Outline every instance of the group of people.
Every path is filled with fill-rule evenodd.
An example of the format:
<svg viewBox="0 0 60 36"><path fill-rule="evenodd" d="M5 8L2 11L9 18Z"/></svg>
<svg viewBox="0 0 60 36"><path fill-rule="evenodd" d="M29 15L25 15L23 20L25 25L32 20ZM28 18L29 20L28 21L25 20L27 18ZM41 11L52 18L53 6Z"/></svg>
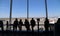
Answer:
<svg viewBox="0 0 60 36"><path fill-rule="evenodd" d="M17 29L17 27L19 27L19 30L22 30L22 26L24 25L26 27L27 30L30 30L30 25L31 25L31 28L34 28L35 25L36 25L36 23L35 20L32 18L32 20L30 21L30 23L29 23L28 19L25 19L25 21L23 25L23 22L21 18L19 22L17 18L15 20L13 24L13 30ZM32 23L30 24L30 23Z"/></svg>
<svg viewBox="0 0 60 36"><path fill-rule="evenodd" d="M33 17L30 21L30 23L29 23L28 19L25 19L24 25L22 20L21 18L19 22L18 20L17 17L13 23L13 30L17 30L17 27L20 29L18 30L22 30L22 26L25 26L27 30L30 30L30 24L32 29L33 31L34 29L35 24L36 26L36 22ZM44 24L45 30L48 30L49 25L49 21L46 17ZM0 21L0 28L1 26L3 31L3 21ZM8 20L6 24L7 28L6 26L7 30L9 26Z"/></svg>
<svg viewBox="0 0 60 36"><path fill-rule="evenodd" d="M17 18L16 18L13 24L13 30L15 30L16 28L16 31L18 26L19 30L22 30L22 26L25 26L27 30L30 30L30 24L32 29L33 31L34 29L35 24L36 26L36 22L33 18L29 21L31 22L29 23L28 19L25 19L24 25L22 20L21 18L19 22ZM44 23L45 31L48 31L49 29L49 20L46 18ZM58 18L58 20L55 24L55 28L60 30L60 18ZM3 21L0 20L0 26L3 31ZM8 24L9 24L7 20L6 27L7 25L7 30L9 26Z"/></svg>
<svg viewBox="0 0 60 36"><path fill-rule="evenodd" d="M28 19L25 19L24 25L23 23L22 19L20 19L19 23L17 18L16 18L13 24L14 24L13 27L13 31L15 28L16 30L18 26L20 31L21 29L22 31L22 27L23 25L27 28L25 29L30 30L30 24L31 26L32 30L34 30L34 26L36 25L36 21L32 18L30 21L30 23L29 23ZM48 18L46 18L44 23L45 31L48 31L49 29L49 22Z"/></svg>

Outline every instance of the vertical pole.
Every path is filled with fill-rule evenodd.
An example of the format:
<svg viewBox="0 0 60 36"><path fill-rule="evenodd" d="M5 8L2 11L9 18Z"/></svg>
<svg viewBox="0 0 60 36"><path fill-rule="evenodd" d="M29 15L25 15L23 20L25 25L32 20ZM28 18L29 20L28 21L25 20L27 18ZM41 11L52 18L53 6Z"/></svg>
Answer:
<svg viewBox="0 0 60 36"><path fill-rule="evenodd" d="M29 0L27 0L27 20L29 17Z"/></svg>
<svg viewBox="0 0 60 36"><path fill-rule="evenodd" d="M38 36L39 36L39 21L38 23Z"/></svg>
<svg viewBox="0 0 60 36"><path fill-rule="evenodd" d="M48 30L49 24L48 15L47 4L47 0L45 0L45 4L46 14L45 26L45 32L46 32L45 36L49 36L49 28Z"/></svg>
<svg viewBox="0 0 60 36"><path fill-rule="evenodd" d="M38 17L37 21L38 27L38 36L39 36L39 23L40 19Z"/></svg>
<svg viewBox="0 0 60 36"><path fill-rule="evenodd" d="M47 0L45 0L45 6L46 14L46 18L48 18L48 14L47 7Z"/></svg>
<svg viewBox="0 0 60 36"><path fill-rule="evenodd" d="M9 20L10 24L11 24L12 12L12 0L10 0L10 22ZM10 29L11 31L11 27L10 25Z"/></svg>

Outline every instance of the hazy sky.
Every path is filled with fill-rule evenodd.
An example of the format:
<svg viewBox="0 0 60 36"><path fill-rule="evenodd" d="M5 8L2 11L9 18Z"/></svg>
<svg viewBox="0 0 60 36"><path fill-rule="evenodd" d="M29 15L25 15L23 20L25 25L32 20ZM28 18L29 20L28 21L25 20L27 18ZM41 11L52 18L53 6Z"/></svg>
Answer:
<svg viewBox="0 0 60 36"><path fill-rule="evenodd" d="M45 4L44 0L29 0L29 17L45 17ZM26 12L27 7L26 9L27 6L26 1L28 0L13 0L13 5L12 9L13 7L12 11L12 15L13 19L15 17L28 17L26 16L27 10ZM48 6L48 16L51 17L56 17L54 16L59 17L60 17L60 0L47 0ZM5 18L9 17L10 7L10 0L0 0L0 18Z"/></svg>

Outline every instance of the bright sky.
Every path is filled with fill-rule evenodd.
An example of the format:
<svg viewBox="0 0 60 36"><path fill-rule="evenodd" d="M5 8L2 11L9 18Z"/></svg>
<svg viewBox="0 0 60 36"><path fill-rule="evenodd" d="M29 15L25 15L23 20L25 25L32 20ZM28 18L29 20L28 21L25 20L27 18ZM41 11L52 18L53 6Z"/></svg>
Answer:
<svg viewBox="0 0 60 36"><path fill-rule="evenodd" d="M45 17L45 5L44 0L29 0L29 17ZM27 13L26 10L27 9L26 6L27 6L26 1L28 0L13 0L13 4L12 15L13 19L15 17L27 17L26 14ZM48 16L51 17L56 17L54 16L59 17L60 17L60 0L47 0L48 6ZM9 19L10 6L10 0L0 0L0 18L7 18L8 17Z"/></svg>

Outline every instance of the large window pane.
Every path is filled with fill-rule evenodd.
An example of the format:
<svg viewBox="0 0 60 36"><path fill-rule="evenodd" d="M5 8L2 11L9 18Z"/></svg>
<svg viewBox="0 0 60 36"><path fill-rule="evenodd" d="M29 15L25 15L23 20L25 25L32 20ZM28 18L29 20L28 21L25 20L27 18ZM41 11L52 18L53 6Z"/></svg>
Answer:
<svg viewBox="0 0 60 36"><path fill-rule="evenodd" d="M30 0L30 6L29 4L30 8L29 6L30 10L29 13L29 17L40 17L38 18L42 17L45 17L45 6L44 8L45 4L44 6L44 0Z"/></svg>
<svg viewBox="0 0 60 36"><path fill-rule="evenodd" d="M13 19L15 16L15 18L26 17L26 0L13 0L13 7L12 11L13 9L12 14Z"/></svg>
<svg viewBox="0 0 60 36"><path fill-rule="evenodd" d="M0 18L8 18L9 17L10 5L10 1L8 0L0 0Z"/></svg>
<svg viewBox="0 0 60 36"><path fill-rule="evenodd" d="M5 22L10 20L8 19L10 15L9 12L10 14L10 0L0 0L0 20L2 20L4 25L5 24L7 23ZM2 26L4 27L4 30L6 30L6 26ZM1 29L0 28L0 30L1 30Z"/></svg>
<svg viewBox="0 0 60 36"><path fill-rule="evenodd" d="M60 0L47 0L48 6L48 11L49 17L60 17Z"/></svg>

